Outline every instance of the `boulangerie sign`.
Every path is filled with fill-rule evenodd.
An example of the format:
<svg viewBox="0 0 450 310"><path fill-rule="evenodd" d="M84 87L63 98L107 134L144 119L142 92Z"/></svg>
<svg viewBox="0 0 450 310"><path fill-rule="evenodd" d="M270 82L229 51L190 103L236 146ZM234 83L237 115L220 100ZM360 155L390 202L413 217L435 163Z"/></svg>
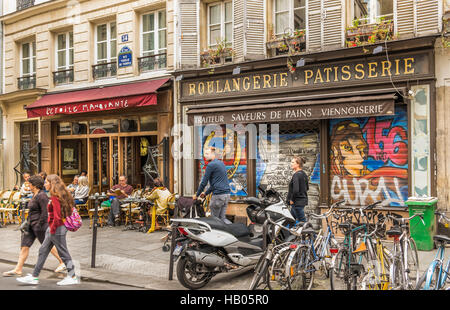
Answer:
<svg viewBox="0 0 450 310"><path fill-rule="evenodd" d="M29 118L34 117L43 117L61 114L69 115L72 114L92 112L97 112L120 109L135 107L140 107L152 105L157 105L157 98L156 94L149 94L145 95L133 96L99 100L88 102L84 102L52 106L46 106L27 110L28 116Z"/></svg>

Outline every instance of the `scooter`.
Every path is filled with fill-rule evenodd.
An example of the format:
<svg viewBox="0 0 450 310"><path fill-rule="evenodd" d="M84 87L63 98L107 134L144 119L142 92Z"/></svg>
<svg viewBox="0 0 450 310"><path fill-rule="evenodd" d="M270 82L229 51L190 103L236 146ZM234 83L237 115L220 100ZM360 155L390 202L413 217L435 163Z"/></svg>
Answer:
<svg viewBox="0 0 450 310"><path fill-rule="evenodd" d="M266 216L263 224L265 228L263 234L254 235L249 227L241 223L226 224L220 219L213 217L193 219L172 219L171 221L185 239L179 239L173 253L174 261L178 260L177 267L177 278L182 285L189 289L198 289L204 287L216 275L221 273L256 265L264 251L266 245L272 241L271 236L279 236L280 227L273 225L269 225ZM264 213L269 212L271 219L281 226L294 225L295 220L291 214L289 207L282 200L265 208ZM261 216L258 222L262 220Z"/></svg>

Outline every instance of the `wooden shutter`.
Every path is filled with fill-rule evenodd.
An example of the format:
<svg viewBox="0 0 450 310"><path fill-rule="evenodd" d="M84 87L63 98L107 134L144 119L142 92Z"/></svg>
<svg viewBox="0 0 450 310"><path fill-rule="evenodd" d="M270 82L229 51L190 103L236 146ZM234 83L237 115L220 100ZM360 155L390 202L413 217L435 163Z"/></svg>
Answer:
<svg viewBox="0 0 450 310"><path fill-rule="evenodd" d="M198 25L199 15L199 5L198 0L179 0L179 18L178 23L180 50L180 64L181 68L187 68L198 67L200 62L199 49L199 29Z"/></svg>
<svg viewBox="0 0 450 310"><path fill-rule="evenodd" d="M396 0L395 13L394 11L395 27L395 32L399 34L401 38L405 38L441 32L442 25L441 21L442 15L441 0Z"/></svg>
<svg viewBox="0 0 450 310"><path fill-rule="evenodd" d="M344 41L343 37L344 33L344 29L343 0L309 0L307 3L308 24L307 25L307 48L309 51L322 50L343 47Z"/></svg>
<svg viewBox="0 0 450 310"><path fill-rule="evenodd" d="M441 10L441 1L437 0L416 0L416 16L417 24L416 35L422 35L436 33L440 32L442 15Z"/></svg>
<svg viewBox="0 0 450 310"><path fill-rule="evenodd" d="M233 3L233 49L235 53L234 60L236 62L240 62L244 61L245 55L245 34L244 27L245 21L244 23L245 17L245 0L234 0Z"/></svg>
<svg viewBox="0 0 450 310"><path fill-rule="evenodd" d="M394 31L400 35L400 38L413 36L415 32L415 0L396 0L396 4L394 14Z"/></svg>
<svg viewBox="0 0 450 310"><path fill-rule="evenodd" d="M264 23L264 0L247 0L246 3L246 32L246 36L245 40L246 46L246 54L245 58L249 60L256 59L264 58L265 52L265 40L264 33L265 35Z"/></svg>
<svg viewBox="0 0 450 310"><path fill-rule="evenodd" d="M233 46L235 53L234 61L237 62L248 60L259 59L264 58L265 52L265 47L264 0L233 0Z"/></svg>
<svg viewBox="0 0 450 310"><path fill-rule="evenodd" d="M344 26L343 5L342 0L327 0L323 2L323 22L322 49L338 48L343 47L344 41L343 37L344 33Z"/></svg>
<svg viewBox="0 0 450 310"><path fill-rule="evenodd" d="M308 0L307 3L307 35L307 47L308 51L312 51L321 49L322 43L322 0Z"/></svg>

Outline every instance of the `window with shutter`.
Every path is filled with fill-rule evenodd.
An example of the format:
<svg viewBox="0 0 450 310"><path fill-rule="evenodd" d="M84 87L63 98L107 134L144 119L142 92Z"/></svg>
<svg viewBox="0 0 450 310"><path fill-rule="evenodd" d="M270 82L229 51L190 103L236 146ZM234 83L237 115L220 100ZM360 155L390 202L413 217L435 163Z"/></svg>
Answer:
<svg viewBox="0 0 450 310"><path fill-rule="evenodd" d="M344 5L342 0L309 0L307 6L307 22L308 20L307 29L307 48L309 51L320 50L343 47L344 41Z"/></svg>
<svg viewBox="0 0 450 310"><path fill-rule="evenodd" d="M179 59L181 68L188 68L197 67L199 64L199 32L198 19L199 5L198 0L180 0L179 5L179 18L178 22L179 34L179 38L178 42L180 43L179 52Z"/></svg>
<svg viewBox="0 0 450 310"><path fill-rule="evenodd" d="M441 5L439 0L417 0L416 7L416 12L417 26L416 35L424 35L429 34L436 33L440 32L441 26L442 14L441 9Z"/></svg>
<svg viewBox="0 0 450 310"><path fill-rule="evenodd" d="M440 0L395 0L396 4L395 21L395 31L403 38L414 36L428 35L429 34L441 32L442 22L442 9Z"/></svg>
<svg viewBox="0 0 450 310"><path fill-rule="evenodd" d="M264 0L233 0L233 43L235 55L234 58L236 62L255 59L263 58L265 54L265 36L264 13Z"/></svg>

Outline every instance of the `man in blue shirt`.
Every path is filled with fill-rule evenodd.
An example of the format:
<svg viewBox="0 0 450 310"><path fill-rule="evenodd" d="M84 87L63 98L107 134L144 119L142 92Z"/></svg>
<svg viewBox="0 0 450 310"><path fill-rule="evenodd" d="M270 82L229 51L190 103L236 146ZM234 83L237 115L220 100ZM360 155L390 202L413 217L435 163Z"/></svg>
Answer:
<svg viewBox="0 0 450 310"><path fill-rule="evenodd" d="M207 166L203 177L197 192L193 197L195 201L198 196L203 197L211 193L212 191L212 196L210 202L211 215L220 219L227 223L232 223L227 220L225 216L228 203L230 199L230 190L226 167L222 161L216 159L215 147L208 147L204 153L205 159L209 162ZM205 193L203 191L209 181L210 187Z"/></svg>

